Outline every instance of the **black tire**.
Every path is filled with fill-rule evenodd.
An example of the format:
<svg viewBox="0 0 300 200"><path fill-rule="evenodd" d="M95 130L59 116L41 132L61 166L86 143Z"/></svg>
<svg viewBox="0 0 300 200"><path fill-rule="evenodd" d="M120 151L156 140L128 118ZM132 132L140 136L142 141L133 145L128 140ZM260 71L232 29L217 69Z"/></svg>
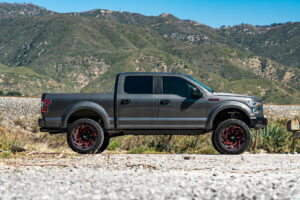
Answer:
<svg viewBox="0 0 300 200"><path fill-rule="evenodd" d="M223 154L217 147L214 140L214 134L216 133L213 132L211 139L212 144L215 149L215 150L221 154Z"/></svg>
<svg viewBox="0 0 300 200"><path fill-rule="evenodd" d="M67 141L69 146L72 150L81 154L92 154L97 152L100 148L103 143L104 139L104 134L103 130L99 124L95 121L91 119L85 118L84 118L76 120L68 129L67 136Z"/></svg>
<svg viewBox="0 0 300 200"><path fill-rule="evenodd" d="M105 151L108 147L110 142L110 138L109 134L104 134L104 139L103 143L97 152L97 154L99 154Z"/></svg>
<svg viewBox="0 0 300 200"><path fill-rule="evenodd" d="M251 136L249 128L243 121L236 119L229 119L220 123L217 128L213 133L213 139L216 150L223 154L240 154L244 152L244 151L248 149L251 143Z"/></svg>

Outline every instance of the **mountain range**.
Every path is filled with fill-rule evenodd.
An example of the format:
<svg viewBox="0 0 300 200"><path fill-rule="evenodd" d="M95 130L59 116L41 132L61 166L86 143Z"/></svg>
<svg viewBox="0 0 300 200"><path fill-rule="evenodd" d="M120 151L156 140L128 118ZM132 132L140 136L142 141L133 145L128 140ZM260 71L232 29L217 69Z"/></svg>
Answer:
<svg viewBox="0 0 300 200"><path fill-rule="evenodd" d="M145 16L137 13L121 12L99 9L78 13L58 13L30 4L16 4L0 3L0 90L9 91L20 91L23 95L38 96L45 92L112 92L115 75L120 72L131 71L163 71L184 73L192 76L217 91L238 93L258 96L268 103L288 104L300 102L300 22L291 22L266 26L255 26L244 24L233 26L223 26L216 29L192 20L183 20L165 12L158 16Z"/></svg>

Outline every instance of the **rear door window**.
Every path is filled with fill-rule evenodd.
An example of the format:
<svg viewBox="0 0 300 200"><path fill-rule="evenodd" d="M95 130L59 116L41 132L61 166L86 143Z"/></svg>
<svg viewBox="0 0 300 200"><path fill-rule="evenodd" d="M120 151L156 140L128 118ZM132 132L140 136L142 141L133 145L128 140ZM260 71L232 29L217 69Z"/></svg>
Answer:
<svg viewBox="0 0 300 200"><path fill-rule="evenodd" d="M153 92L153 76L127 76L125 77L124 90L125 92L131 94L152 94Z"/></svg>

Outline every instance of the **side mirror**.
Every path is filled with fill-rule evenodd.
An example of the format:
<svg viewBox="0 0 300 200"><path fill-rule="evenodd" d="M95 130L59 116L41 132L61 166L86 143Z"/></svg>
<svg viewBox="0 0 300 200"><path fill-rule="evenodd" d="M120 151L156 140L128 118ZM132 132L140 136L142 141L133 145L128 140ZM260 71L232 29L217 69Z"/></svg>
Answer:
<svg viewBox="0 0 300 200"><path fill-rule="evenodd" d="M199 89L195 87L195 88L192 89L192 97L198 99L202 97L203 95Z"/></svg>

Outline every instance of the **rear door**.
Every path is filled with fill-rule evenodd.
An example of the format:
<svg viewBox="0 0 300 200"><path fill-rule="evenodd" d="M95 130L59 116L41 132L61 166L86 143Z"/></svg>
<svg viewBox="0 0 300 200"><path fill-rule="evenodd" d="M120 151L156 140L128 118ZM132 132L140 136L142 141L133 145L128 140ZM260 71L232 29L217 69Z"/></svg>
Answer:
<svg viewBox="0 0 300 200"><path fill-rule="evenodd" d="M158 102L158 97L155 93L156 83L156 77L151 75L135 75L129 74L120 77L119 83L119 87L117 97L117 126L121 129L157 129Z"/></svg>
<svg viewBox="0 0 300 200"><path fill-rule="evenodd" d="M191 91L195 88L201 89L194 83L193 83L186 78L178 75L179 76L161 76L161 93L159 99L158 128L165 129L199 129L205 127L206 119L206 103L205 96L198 98L194 98Z"/></svg>

